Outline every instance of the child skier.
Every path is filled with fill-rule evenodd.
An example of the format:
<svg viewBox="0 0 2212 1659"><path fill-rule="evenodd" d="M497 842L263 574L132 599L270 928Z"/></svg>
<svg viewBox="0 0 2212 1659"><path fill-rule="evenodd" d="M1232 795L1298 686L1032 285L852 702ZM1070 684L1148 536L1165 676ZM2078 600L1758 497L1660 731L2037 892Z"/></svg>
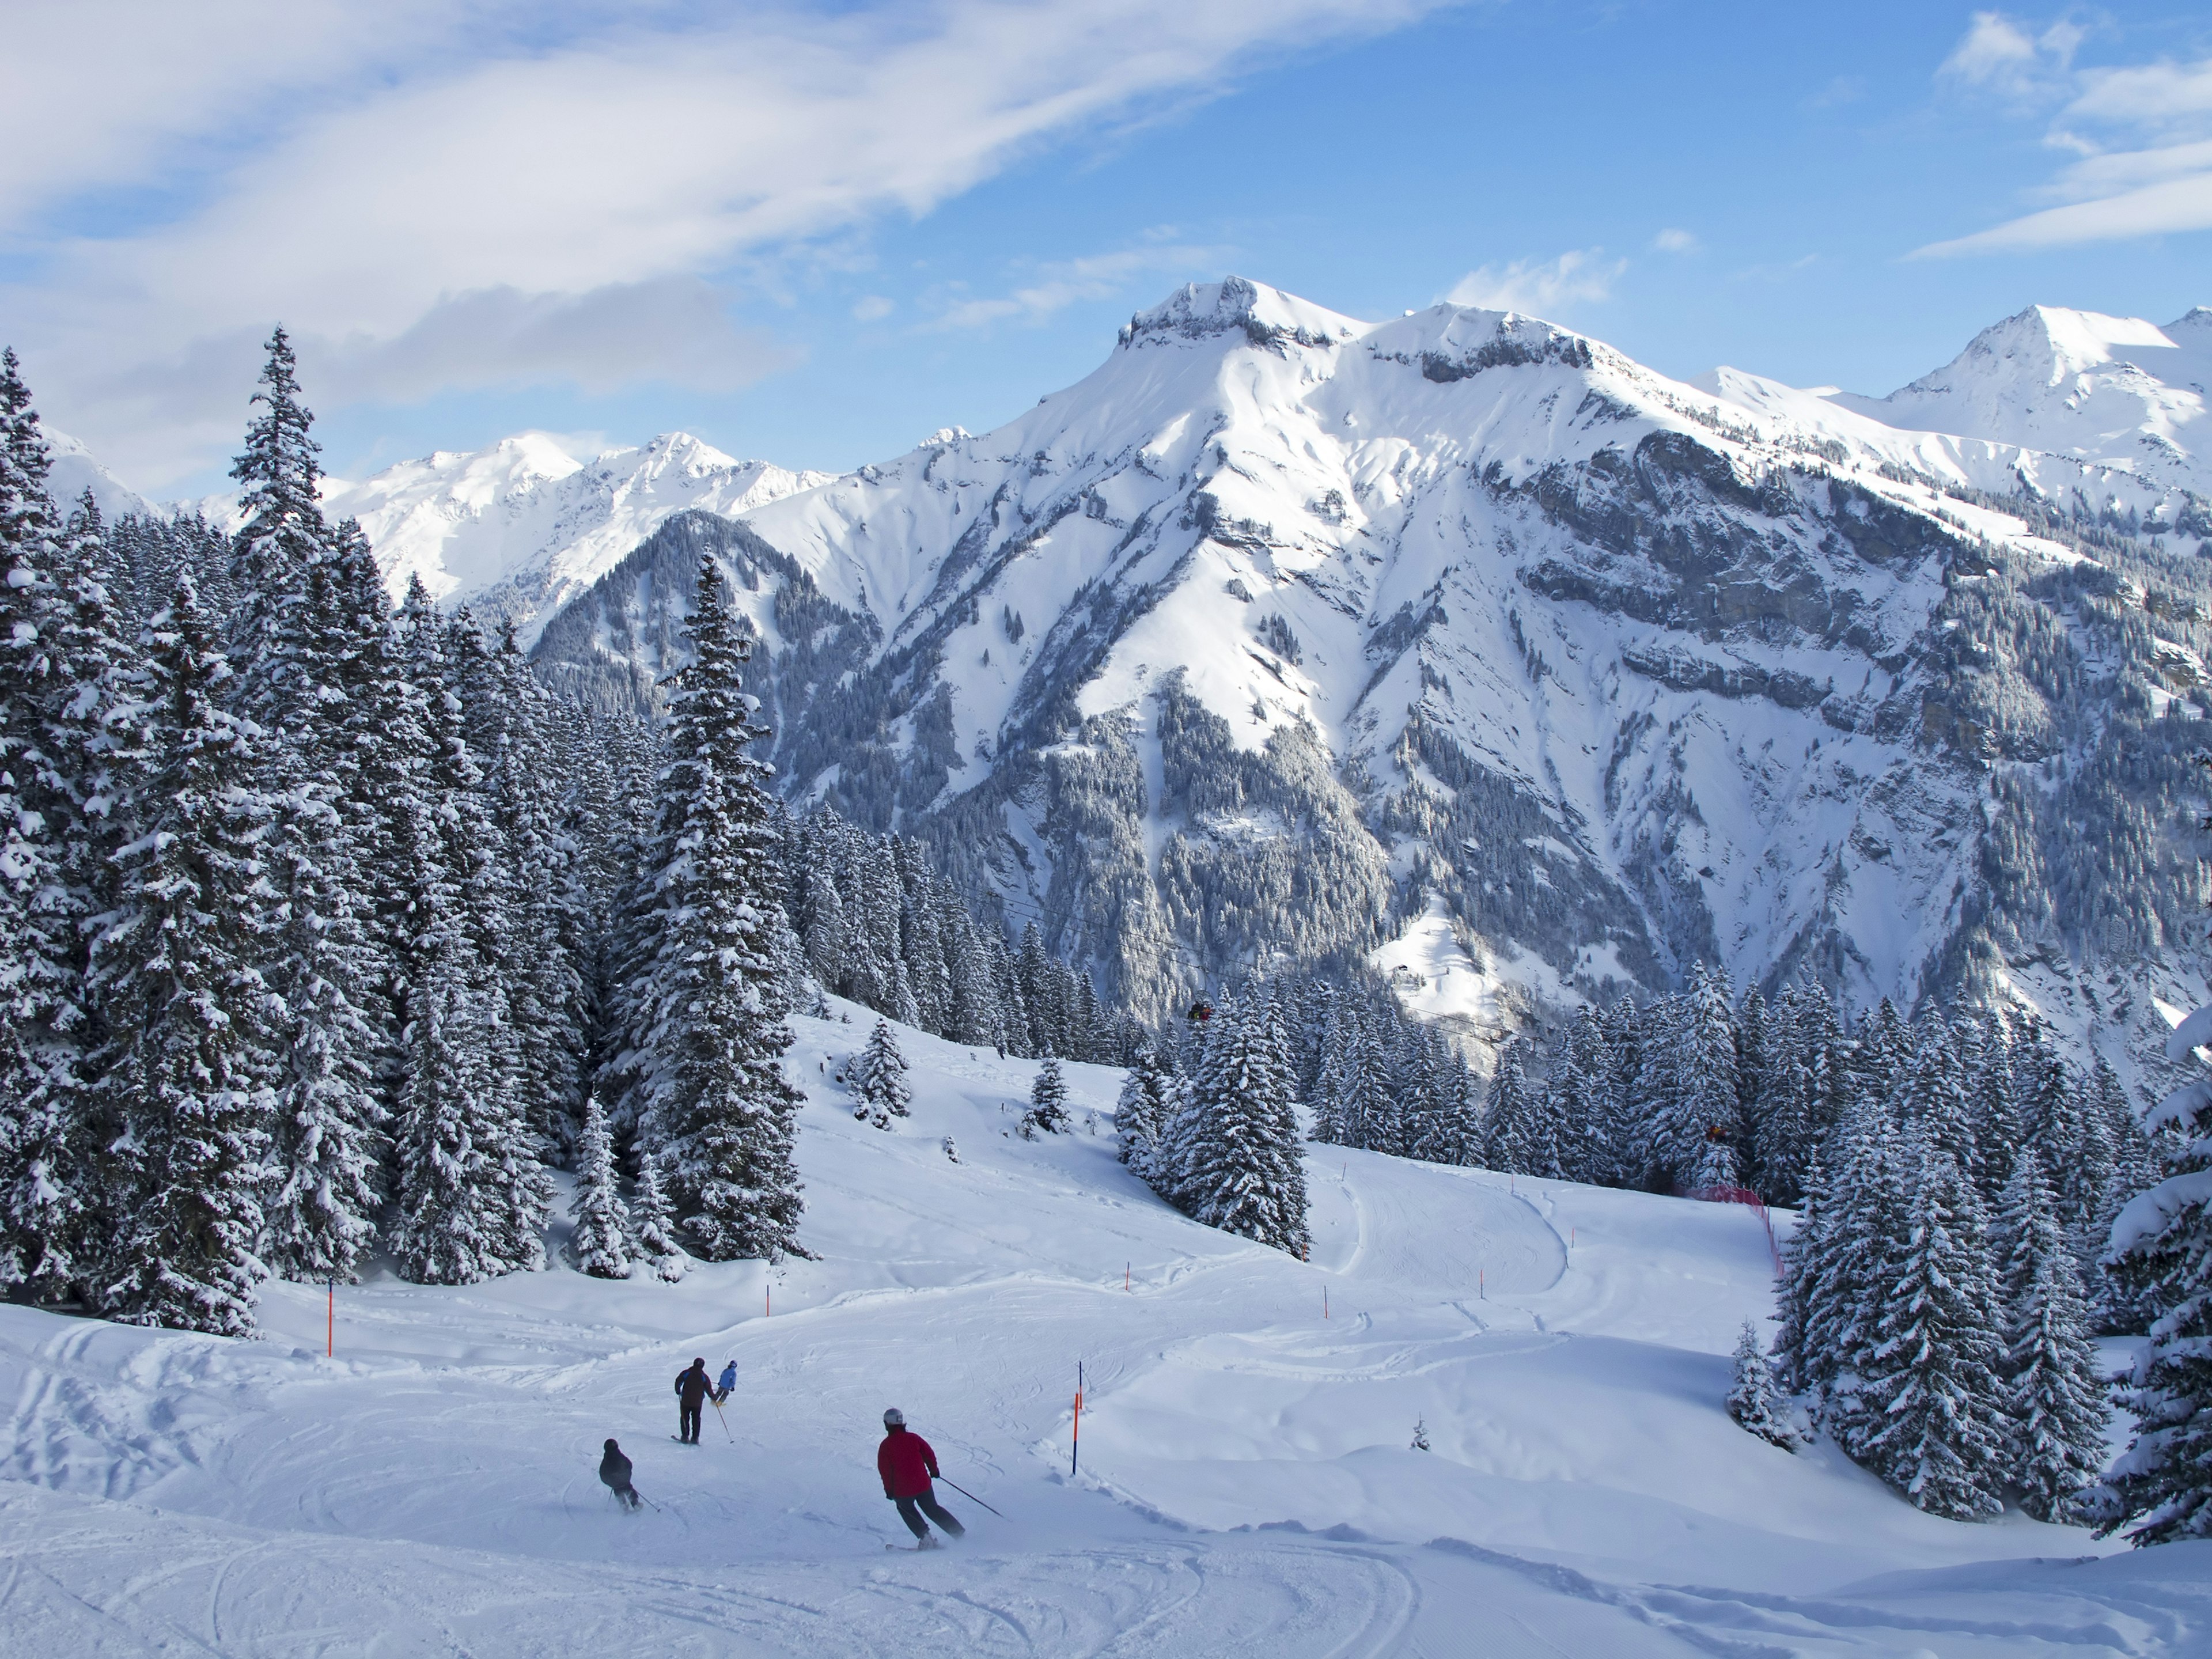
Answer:
<svg viewBox="0 0 2212 1659"><path fill-rule="evenodd" d="M941 1474L933 1449L925 1439L907 1431L902 1410L892 1407L883 1414L886 1434L878 1449L878 1464L886 1496L896 1502L901 1518L917 1538L917 1548L932 1549L939 1546L922 1517L924 1513L955 1540L964 1536L964 1527L935 1501L931 1480Z"/></svg>
<svg viewBox="0 0 2212 1659"><path fill-rule="evenodd" d="M604 1455L599 1468L599 1478L611 1491L617 1498L632 1510L640 1507L640 1497L631 1484L633 1466L630 1460L621 1451L616 1440L609 1437L604 1443Z"/></svg>
<svg viewBox="0 0 2212 1659"><path fill-rule="evenodd" d="M674 1389L679 1401L679 1441L690 1444L698 1444L703 1402L712 1387L703 1357L699 1357L675 1379Z"/></svg>
<svg viewBox="0 0 2212 1659"><path fill-rule="evenodd" d="M713 1397L718 1406L726 1401L733 1390L737 1376L736 1359L732 1358L727 1363L716 1384Z"/></svg>

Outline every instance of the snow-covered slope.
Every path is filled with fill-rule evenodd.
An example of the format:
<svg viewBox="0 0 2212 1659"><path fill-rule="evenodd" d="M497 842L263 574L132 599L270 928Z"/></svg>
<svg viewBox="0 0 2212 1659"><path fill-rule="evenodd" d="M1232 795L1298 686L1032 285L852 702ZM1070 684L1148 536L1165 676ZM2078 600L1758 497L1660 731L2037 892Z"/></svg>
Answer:
<svg viewBox="0 0 2212 1659"><path fill-rule="evenodd" d="M2212 1638L2212 1545L2135 1552L2020 1518L1971 1527L1925 1517L1823 1446L1793 1457L1735 1429L1721 1409L1736 1326L1771 1304L1767 1241L1750 1212L1313 1148L1316 1246L1308 1264L1194 1225L1164 1207L1115 1162L1107 1111L1118 1074L1068 1066L1077 1133L1027 1144L1006 1133L1033 1067L907 1032L915 1115L886 1133L854 1123L826 1073L862 1042L872 1015L852 1022L798 1020L807 1261L697 1268L680 1286L587 1280L563 1267L456 1291L404 1285L380 1274L337 1291L336 1358L326 1359L324 1291L280 1284L264 1294L262 1343L137 1330L0 1306L0 1392L13 1403L0 1493L0 1646L20 1653L620 1654L1073 1656L1503 1656L2185 1655ZM970 1538L940 1556L886 1553L903 1537L871 1463L881 1411L895 1403L933 1443L949 1477L1002 1514L939 1486ZM696 1355L738 1364L736 1395L697 1449L674 1445L670 1378ZM621 1515L594 1479L601 1440L618 1437L654 1510ZM1078 1362L1087 1381L1078 1472L1068 1470Z"/></svg>
<svg viewBox="0 0 2212 1659"><path fill-rule="evenodd" d="M2037 305L1986 329L1948 364L1881 399L1833 392L1834 402L1893 427L1986 440L2134 471L2153 485L2212 495L2212 308L2197 307L2170 325Z"/></svg>
<svg viewBox="0 0 2212 1659"><path fill-rule="evenodd" d="M550 653L577 684L677 637L686 558L721 532L747 607L780 631L763 656L785 786L935 839L942 855L1152 1014L1272 955L1374 954L1422 1007L1486 1036L1528 1023L1538 1004L1668 982L1701 957L1765 983L1816 970L1857 1002L1980 978L2010 984L2084 1029L2134 1019L2194 969L2172 946L2199 901L2185 866L2186 721L2151 736L2143 766L2075 763L2136 739L2134 722L2197 693L2156 652L2203 660L2197 561L2098 566L2079 540L2104 525L2196 526L2185 496L2130 469L1982 439L1906 433L1828 399L1725 370L1704 387L1669 380L1598 342L1528 317L1446 306L1370 325L1238 278L1190 287L1134 318L1097 371L981 437L949 429L912 453L746 513L741 535L696 528L609 573ZM2147 832L2152 882L2128 889L2132 920L2080 939L2097 903L2057 873ZM2099 951L2125 981L2085 1001L2069 975ZM2053 527L2080 506L2088 530Z"/></svg>
<svg viewBox="0 0 2212 1659"><path fill-rule="evenodd" d="M397 596L417 575L441 602L470 601L514 617L526 641L533 638L546 616L613 565L672 514L691 509L734 514L825 481L829 474L793 472L762 461L737 461L687 434L660 434L640 448L613 450L581 463L544 434L525 434L472 453L442 452L391 467L358 483L332 483L324 501L331 518L358 518Z"/></svg>
<svg viewBox="0 0 2212 1659"><path fill-rule="evenodd" d="M80 441L52 428L41 425L41 434L48 447L51 466L47 489L52 498L64 508L72 507L89 489L104 518L111 520L128 514L155 515L159 510L145 498L120 482Z"/></svg>

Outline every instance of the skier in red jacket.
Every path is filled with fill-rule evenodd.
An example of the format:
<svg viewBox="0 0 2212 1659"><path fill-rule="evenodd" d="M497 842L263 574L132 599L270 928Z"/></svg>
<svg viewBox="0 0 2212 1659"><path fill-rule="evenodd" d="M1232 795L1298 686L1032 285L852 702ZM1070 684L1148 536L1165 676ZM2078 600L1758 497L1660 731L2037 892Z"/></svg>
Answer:
<svg viewBox="0 0 2212 1659"><path fill-rule="evenodd" d="M925 1514L954 1539L964 1536L964 1527L935 1500L931 1480L940 1474L936 1456L927 1441L906 1429L902 1412L893 1407L883 1414L886 1434L878 1449L878 1463L886 1497L895 1500L901 1517L917 1538L917 1548L928 1549L939 1547L923 1517Z"/></svg>

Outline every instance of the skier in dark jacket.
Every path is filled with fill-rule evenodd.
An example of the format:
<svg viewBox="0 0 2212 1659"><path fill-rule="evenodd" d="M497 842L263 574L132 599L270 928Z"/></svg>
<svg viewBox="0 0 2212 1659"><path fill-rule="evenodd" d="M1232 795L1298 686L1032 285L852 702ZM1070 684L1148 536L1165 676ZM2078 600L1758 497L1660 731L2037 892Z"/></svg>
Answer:
<svg viewBox="0 0 2212 1659"><path fill-rule="evenodd" d="M599 1478L629 1509L635 1510L640 1506L640 1497L631 1484L632 1462L621 1451L616 1440L609 1437L605 1443L604 1455L599 1468Z"/></svg>
<svg viewBox="0 0 2212 1659"><path fill-rule="evenodd" d="M926 1515L954 1539L964 1536L964 1527L934 1499L932 1480L941 1474L933 1449L925 1439L906 1430L902 1412L893 1407L884 1413L886 1436L879 1446L878 1462L886 1496L896 1502L900 1516L916 1537L918 1548L930 1549L939 1547L922 1516Z"/></svg>
<svg viewBox="0 0 2212 1659"><path fill-rule="evenodd" d="M678 1438L684 1443L698 1444L703 1402L712 1387L707 1370L704 1358L696 1358L690 1368L678 1374L675 1381L675 1391L679 1400L680 1415L680 1431Z"/></svg>

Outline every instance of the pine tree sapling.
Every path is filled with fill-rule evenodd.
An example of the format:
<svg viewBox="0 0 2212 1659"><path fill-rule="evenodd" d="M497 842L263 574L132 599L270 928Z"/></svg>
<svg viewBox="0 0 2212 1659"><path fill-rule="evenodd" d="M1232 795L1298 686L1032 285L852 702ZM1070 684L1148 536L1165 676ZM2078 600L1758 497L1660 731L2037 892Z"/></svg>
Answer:
<svg viewBox="0 0 2212 1659"><path fill-rule="evenodd" d="M619 1193L611 1139L602 1108L595 1097L587 1099L576 1149L577 1173L570 1213L575 1224L568 1249L573 1263L585 1274L605 1279L627 1279L632 1272L629 1226Z"/></svg>
<svg viewBox="0 0 2212 1659"><path fill-rule="evenodd" d="M1020 1127L1025 1139L1036 1133L1065 1133L1072 1125L1065 1104L1066 1090L1059 1060L1048 1054L1041 1062L1033 1083L1030 1108L1022 1119Z"/></svg>
<svg viewBox="0 0 2212 1659"><path fill-rule="evenodd" d="M878 1019L863 1051L847 1067L846 1077L854 1096L854 1116L878 1128L889 1128L890 1118L908 1116L911 1094L906 1078L908 1067L888 1022Z"/></svg>
<svg viewBox="0 0 2212 1659"><path fill-rule="evenodd" d="M1799 1443L1798 1434L1788 1421L1771 1364L1753 1322L1746 1321L1735 1354L1731 1386L1725 1401L1729 1417L1749 1432L1784 1449L1794 1450Z"/></svg>
<svg viewBox="0 0 2212 1659"><path fill-rule="evenodd" d="M666 1196L659 1157L649 1153L641 1159L641 1170L630 1207L635 1253L653 1265L657 1276L665 1282L677 1282L684 1276L685 1259L677 1237L671 1205Z"/></svg>

